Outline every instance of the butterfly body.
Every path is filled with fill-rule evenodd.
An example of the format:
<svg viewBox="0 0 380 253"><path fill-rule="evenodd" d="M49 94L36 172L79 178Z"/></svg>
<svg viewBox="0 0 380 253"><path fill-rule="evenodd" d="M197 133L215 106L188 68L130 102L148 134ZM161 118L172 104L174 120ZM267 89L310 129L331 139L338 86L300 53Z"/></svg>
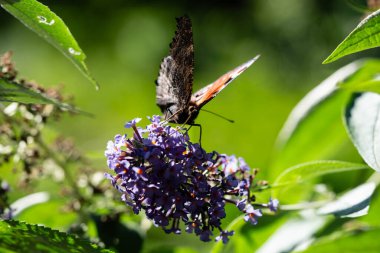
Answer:
<svg viewBox="0 0 380 253"><path fill-rule="evenodd" d="M233 80L250 66L260 56L257 56L249 61L223 75L214 82L204 87L192 95L194 60L194 54L192 33L191 20L186 16L177 19L177 29L170 47L170 55L164 58L161 63L159 75L156 81L156 103L160 108L166 120L173 123L182 124L193 124L201 108L212 99Z"/></svg>

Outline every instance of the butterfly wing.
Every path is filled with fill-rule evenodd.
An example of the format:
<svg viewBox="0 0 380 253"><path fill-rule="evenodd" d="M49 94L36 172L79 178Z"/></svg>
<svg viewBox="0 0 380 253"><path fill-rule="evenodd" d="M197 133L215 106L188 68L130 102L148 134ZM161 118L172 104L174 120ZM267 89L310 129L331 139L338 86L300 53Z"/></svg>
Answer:
<svg viewBox="0 0 380 253"><path fill-rule="evenodd" d="M191 98L191 102L195 104L198 108L199 109L211 100L223 89L230 83L238 76L248 68L258 59L260 55L257 55L257 56L245 63L228 72L222 76L220 77L214 82L206 86L199 90L195 93L193 95Z"/></svg>
<svg viewBox="0 0 380 253"><path fill-rule="evenodd" d="M170 55L164 58L161 64L158 78L156 81L156 103L167 117L187 107L190 101L192 90L194 59L194 55L192 29L191 20L186 16L177 18L177 29L174 38L170 45Z"/></svg>

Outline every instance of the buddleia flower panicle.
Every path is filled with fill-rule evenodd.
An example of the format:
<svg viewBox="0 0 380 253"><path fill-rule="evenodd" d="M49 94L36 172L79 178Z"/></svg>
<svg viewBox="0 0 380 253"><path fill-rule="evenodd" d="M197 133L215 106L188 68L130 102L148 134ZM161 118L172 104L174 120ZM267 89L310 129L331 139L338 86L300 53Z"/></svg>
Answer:
<svg viewBox="0 0 380 253"><path fill-rule="evenodd" d="M125 135L116 135L113 141L109 141L105 152L108 167L113 171L112 175L108 173L105 174L112 184L121 194L121 199L137 214L143 210L148 218L157 226L161 227L166 233L181 234L180 221L185 224L186 232L196 234L203 241L210 241L212 237L216 236L215 240L226 243L235 232L224 230L221 226L221 221L226 217L225 204L230 203L236 205L238 209L245 214L245 220L255 225L262 214L261 210L256 207L267 208L273 211L277 211L278 201L271 199L268 204L260 204L254 203L255 197L251 191L256 172L252 174L250 169L243 158L221 154L215 151L208 153L197 143L192 143L186 131L178 127L173 127L169 125L158 116L148 117L151 123L144 128L136 127L141 118L137 118L126 123L124 127L133 129L133 136L129 138ZM219 233L214 235L215 231Z"/></svg>

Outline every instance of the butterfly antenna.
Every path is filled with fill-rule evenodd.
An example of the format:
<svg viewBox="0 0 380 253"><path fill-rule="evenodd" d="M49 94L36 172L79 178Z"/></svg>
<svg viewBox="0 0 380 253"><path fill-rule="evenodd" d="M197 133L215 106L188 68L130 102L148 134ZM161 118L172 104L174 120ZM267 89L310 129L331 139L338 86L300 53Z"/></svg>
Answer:
<svg viewBox="0 0 380 253"><path fill-rule="evenodd" d="M221 115L214 112L203 109L201 109L201 110L209 113L219 117L231 123L233 123L236 121L227 118Z"/></svg>

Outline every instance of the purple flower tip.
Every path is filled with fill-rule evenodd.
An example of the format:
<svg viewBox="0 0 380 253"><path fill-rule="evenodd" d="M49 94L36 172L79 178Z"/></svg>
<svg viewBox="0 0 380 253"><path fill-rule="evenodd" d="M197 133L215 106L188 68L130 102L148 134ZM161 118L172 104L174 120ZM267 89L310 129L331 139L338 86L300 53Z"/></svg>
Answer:
<svg viewBox="0 0 380 253"><path fill-rule="evenodd" d="M269 209L273 212L277 212L279 204L279 201L277 199L273 199L271 197L267 205Z"/></svg>
<svg viewBox="0 0 380 253"><path fill-rule="evenodd" d="M141 119L142 118L136 118L132 120L127 122L125 125L125 128L131 128L135 126Z"/></svg>
<svg viewBox="0 0 380 253"><path fill-rule="evenodd" d="M161 116L157 115L153 115L152 117L148 117L148 119L152 122L150 123L154 123L159 124L161 120Z"/></svg>
<svg viewBox="0 0 380 253"><path fill-rule="evenodd" d="M223 244L225 244L229 241L229 237L233 235L234 235L234 231L228 231L224 230L226 231L221 231L220 235L215 238L215 241L219 241L222 240Z"/></svg>
<svg viewBox="0 0 380 253"><path fill-rule="evenodd" d="M244 219L246 222L250 222L252 225L256 225L258 223L257 218L262 216L261 210L257 209L254 209L254 208L251 204L247 205L246 210L245 209L246 215L245 214Z"/></svg>

